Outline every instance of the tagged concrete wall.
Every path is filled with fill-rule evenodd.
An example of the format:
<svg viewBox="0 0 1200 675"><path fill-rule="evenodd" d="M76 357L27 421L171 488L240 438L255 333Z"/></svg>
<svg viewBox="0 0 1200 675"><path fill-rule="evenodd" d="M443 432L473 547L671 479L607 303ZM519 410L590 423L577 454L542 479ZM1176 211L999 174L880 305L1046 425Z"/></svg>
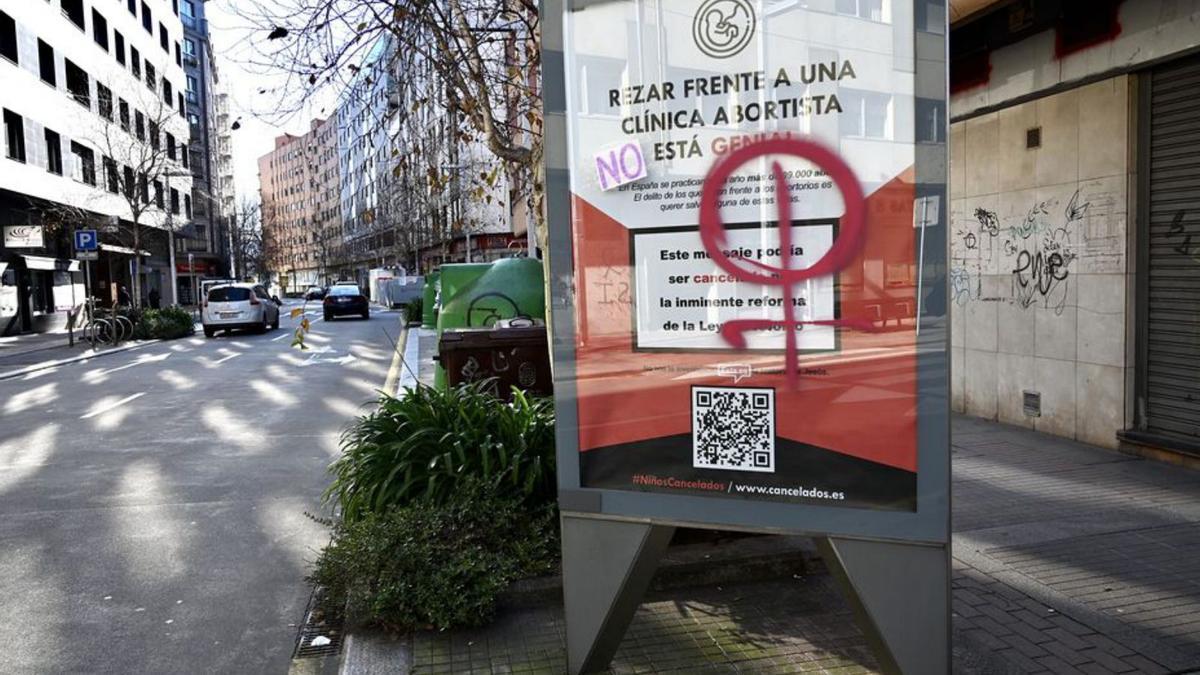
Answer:
<svg viewBox="0 0 1200 675"><path fill-rule="evenodd" d="M1128 234L1134 190L1132 77L1122 75L955 123L950 129L951 187L952 407L958 412L1019 425L1107 447L1117 447L1116 431L1126 428L1133 361L1126 317L1132 313L1132 257ZM1029 416L1023 409L1025 391L1040 394L1041 416ZM1040 134L1040 146L1028 148L1030 131Z"/></svg>

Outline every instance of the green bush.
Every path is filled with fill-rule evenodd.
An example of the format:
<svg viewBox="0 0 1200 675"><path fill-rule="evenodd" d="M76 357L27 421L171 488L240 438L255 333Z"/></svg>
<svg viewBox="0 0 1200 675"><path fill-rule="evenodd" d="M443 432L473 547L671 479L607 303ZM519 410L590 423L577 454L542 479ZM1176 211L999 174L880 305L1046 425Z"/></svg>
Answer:
<svg viewBox="0 0 1200 675"><path fill-rule="evenodd" d="M401 397L382 396L377 411L359 418L342 436L342 455L329 466L335 478L324 494L325 502L338 504L343 520L353 523L371 512L379 513L420 499L446 504L464 484L477 481L495 489L497 493L534 505L550 503L555 500L554 417L552 401L515 391L511 404L501 401L489 390L495 383L487 379L445 391L423 386L409 390Z"/></svg>
<svg viewBox="0 0 1200 675"><path fill-rule="evenodd" d="M422 500L381 513L369 513L354 521L336 525L332 542L321 552L309 581L323 587L330 607L345 608L345 618L352 624L371 624L399 631L432 627L438 629L481 625L493 617L497 595L518 578L550 573L555 567L558 548L556 515L553 506L530 507L514 499L496 494L495 489L480 483L462 483L451 501L443 503Z"/></svg>
<svg viewBox="0 0 1200 675"><path fill-rule="evenodd" d="M192 314L187 310L174 306L158 309L146 309L141 311L134 328L134 338L139 339L173 339L190 335L194 332L194 319Z"/></svg>
<svg viewBox="0 0 1200 675"><path fill-rule="evenodd" d="M423 314L423 299L419 297L402 304L402 310L404 313L406 322L410 324L415 323L421 323Z"/></svg>

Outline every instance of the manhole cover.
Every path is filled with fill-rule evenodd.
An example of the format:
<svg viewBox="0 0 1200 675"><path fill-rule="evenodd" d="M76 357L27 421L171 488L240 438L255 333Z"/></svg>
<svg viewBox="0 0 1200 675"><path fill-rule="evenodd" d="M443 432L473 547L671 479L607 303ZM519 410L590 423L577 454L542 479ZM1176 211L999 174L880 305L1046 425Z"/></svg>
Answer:
<svg viewBox="0 0 1200 675"><path fill-rule="evenodd" d="M325 594L321 587L314 589L306 608L303 621L299 628L293 658L314 658L337 655L341 652L343 637L342 620L327 612L323 603Z"/></svg>

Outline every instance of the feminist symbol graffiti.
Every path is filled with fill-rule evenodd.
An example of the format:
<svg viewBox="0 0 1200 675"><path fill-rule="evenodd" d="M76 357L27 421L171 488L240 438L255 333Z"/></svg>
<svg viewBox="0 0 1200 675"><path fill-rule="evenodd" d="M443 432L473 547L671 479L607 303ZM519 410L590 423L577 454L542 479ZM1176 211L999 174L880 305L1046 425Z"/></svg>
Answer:
<svg viewBox="0 0 1200 675"><path fill-rule="evenodd" d="M797 285L807 279L829 275L847 266L858 254L864 237L865 203L861 187L851 168L834 152L810 140L789 138L768 140L744 146L722 158L711 169L703 184L700 211L700 236L712 261L739 281L766 286L781 286L784 316L781 320L755 319L729 320L721 326L721 336L734 349L746 348L745 332L783 328L786 338L785 356L787 383L793 389L798 387L798 357L795 333L805 324L872 330L873 326L865 320L841 319L804 321L797 319L793 296ZM777 268L759 261L725 254L727 232L721 217L719 203L721 192L732 173L751 160L771 155L784 155L808 160L824 171L832 180L843 196L844 210L839 226L839 234L829 251L808 268L792 268L791 190L779 161L773 161L771 166L775 189L780 245L780 264Z"/></svg>

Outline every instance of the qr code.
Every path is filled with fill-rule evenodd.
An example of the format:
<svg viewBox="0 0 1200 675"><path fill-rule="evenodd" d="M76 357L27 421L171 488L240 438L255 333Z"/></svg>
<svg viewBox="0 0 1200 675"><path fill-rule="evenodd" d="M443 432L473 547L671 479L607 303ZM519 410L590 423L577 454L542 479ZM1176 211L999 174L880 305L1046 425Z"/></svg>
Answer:
<svg viewBox="0 0 1200 675"><path fill-rule="evenodd" d="M763 472L775 472L775 391L770 388L692 387L693 467L698 468L723 469Z"/></svg>

